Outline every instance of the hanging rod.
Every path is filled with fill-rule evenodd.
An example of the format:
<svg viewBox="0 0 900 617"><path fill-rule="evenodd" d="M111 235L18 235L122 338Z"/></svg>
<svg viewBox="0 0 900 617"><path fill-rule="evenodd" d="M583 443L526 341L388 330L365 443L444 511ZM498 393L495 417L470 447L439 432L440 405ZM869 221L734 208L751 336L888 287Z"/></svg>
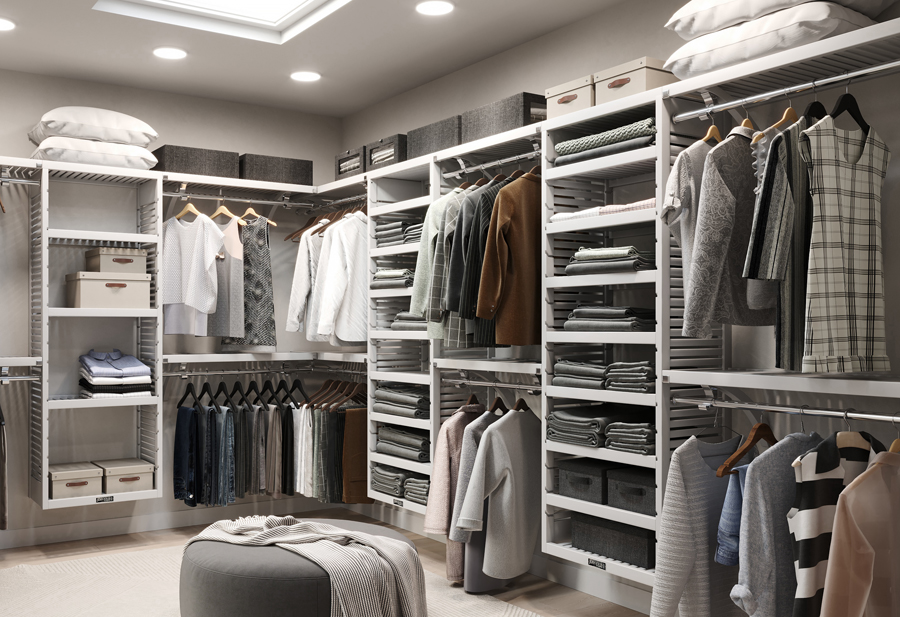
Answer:
<svg viewBox="0 0 900 617"><path fill-rule="evenodd" d="M38 186L42 183L37 180L31 180L15 178L5 177L0 177L0 185L13 184L31 185Z"/></svg>
<svg viewBox="0 0 900 617"><path fill-rule="evenodd" d="M900 60L848 72L843 74L811 81L748 97L739 100L712 105L705 108L674 115L671 121L675 124L690 120L707 117L711 114L738 108L753 104L767 101L773 98L839 84L863 77L868 77L887 72L900 70Z"/></svg>
<svg viewBox="0 0 900 617"><path fill-rule="evenodd" d="M461 170L451 172L447 172L443 174L444 179L455 178L460 179L462 175L465 175L497 167L503 167L515 163L540 157L541 151L539 147L535 145L536 149L535 151L511 157L469 167L464 167L463 159L457 159L460 163Z"/></svg>
<svg viewBox="0 0 900 617"><path fill-rule="evenodd" d="M40 378L40 376L16 376L2 375L0 378L0 384L6 385L10 382L15 381L38 381Z"/></svg>
<svg viewBox="0 0 900 617"><path fill-rule="evenodd" d="M278 369L252 369L230 370L208 371L184 371L164 372L162 377L177 377L184 379L195 377L226 376L253 375L276 374L289 374L313 372L325 372L355 375L368 375L367 371L350 369L337 368L330 366L321 366L314 365L306 367L293 369L284 368Z"/></svg>
<svg viewBox="0 0 900 617"><path fill-rule="evenodd" d="M510 389L521 390L525 390L532 394L540 393L541 389L540 385L535 385L519 383L507 383L495 381L485 381L462 379L441 379L442 384L454 385L459 386L466 385L478 387L488 387Z"/></svg>
<svg viewBox="0 0 900 617"><path fill-rule="evenodd" d="M317 205L312 206L318 208L333 207L338 207L345 204L354 203L361 201L368 201L368 193L363 193L361 194Z"/></svg>
<svg viewBox="0 0 900 617"><path fill-rule="evenodd" d="M672 403L679 405L695 405L701 408L739 409L765 411L792 415L830 417L838 419L844 419L885 422L892 422L896 419L900 423L900 417L861 413L854 411L843 411L828 409L816 409L804 407L785 406L723 401L706 398L692 398L672 397Z"/></svg>
<svg viewBox="0 0 900 617"><path fill-rule="evenodd" d="M272 200L263 200L248 198L241 198L200 194L173 192L164 192L163 197L199 200L204 200L222 202L233 202L257 205L282 206L286 208L292 208L296 207L309 208L314 206L312 204L306 203Z"/></svg>

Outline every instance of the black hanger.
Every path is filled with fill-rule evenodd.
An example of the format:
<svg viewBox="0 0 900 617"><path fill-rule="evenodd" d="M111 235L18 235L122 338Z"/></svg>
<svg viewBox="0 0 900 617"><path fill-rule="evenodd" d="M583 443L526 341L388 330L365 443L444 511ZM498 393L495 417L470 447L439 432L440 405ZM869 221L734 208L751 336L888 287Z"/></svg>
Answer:
<svg viewBox="0 0 900 617"><path fill-rule="evenodd" d="M203 396L208 396L210 400L213 407L214 407L217 413L222 411L220 406L216 399L211 386L209 382L205 382L202 387L199 396L198 402L202 402Z"/></svg>
<svg viewBox="0 0 900 617"><path fill-rule="evenodd" d="M218 396L224 395L226 404L231 411L236 413L238 410L228 392L227 386L224 382L220 382L219 386L215 393L214 397L218 400Z"/></svg>
<svg viewBox="0 0 900 617"><path fill-rule="evenodd" d="M231 397L234 398L235 394L239 394L240 396L239 402L245 406L249 409L253 409L245 393L242 383L239 380L234 386L231 393Z"/></svg>
<svg viewBox="0 0 900 617"><path fill-rule="evenodd" d="M307 404L310 402L310 398L305 391L301 380L299 378L295 379L291 387L290 392L292 393L295 391L299 390L304 399Z"/></svg>
<svg viewBox="0 0 900 617"><path fill-rule="evenodd" d="M839 96L834 108L830 114L832 118L836 118L844 112L849 112L850 115L862 130L865 136L868 136L869 130L869 126L863 118L856 99L853 95L848 92Z"/></svg>
<svg viewBox="0 0 900 617"><path fill-rule="evenodd" d="M196 407L200 408L200 402L195 388L193 382L188 382L187 386L185 390L184 394L176 406L176 408L181 408L190 395L192 397Z"/></svg>
<svg viewBox="0 0 900 617"><path fill-rule="evenodd" d="M265 396L268 395L269 399L268 400L271 404L272 398L276 398L279 408L281 408L280 401L278 401L276 396L274 387L271 380L266 380L263 385L262 390L258 393L257 397L259 403L266 404Z"/></svg>
<svg viewBox="0 0 900 617"><path fill-rule="evenodd" d="M282 379L279 383L272 397L277 399L279 394L283 392L285 395L281 400L282 403L287 403L285 402L290 401L294 407L299 409L300 406L291 393L286 380Z"/></svg>
<svg viewBox="0 0 900 617"><path fill-rule="evenodd" d="M262 394L256 381L251 381L248 385L246 392L247 398L249 399L251 395L256 395L256 402L261 402L262 398Z"/></svg>
<svg viewBox="0 0 900 617"><path fill-rule="evenodd" d="M814 100L809 104L804 113L804 117L808 120L809 124L814 124L813 120L820 121L827 115L827 111L823 104L819 100Z"/></svg>

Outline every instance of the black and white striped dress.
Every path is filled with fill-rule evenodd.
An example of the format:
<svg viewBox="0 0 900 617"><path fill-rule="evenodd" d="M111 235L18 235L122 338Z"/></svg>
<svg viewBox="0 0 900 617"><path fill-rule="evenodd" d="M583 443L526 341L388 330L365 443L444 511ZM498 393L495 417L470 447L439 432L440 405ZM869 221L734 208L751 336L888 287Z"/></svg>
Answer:
<svg viewBox="0 0 900 617"><path fill-rule="evenodd" d="M866 470L869 464L886 447L866 432L855 433L836 433L794 461L797 487L794 506L788 514L788 524L791 532L797 580L793 617L816 617L820 615L833 526L838 499L843 489Z"/></svg>

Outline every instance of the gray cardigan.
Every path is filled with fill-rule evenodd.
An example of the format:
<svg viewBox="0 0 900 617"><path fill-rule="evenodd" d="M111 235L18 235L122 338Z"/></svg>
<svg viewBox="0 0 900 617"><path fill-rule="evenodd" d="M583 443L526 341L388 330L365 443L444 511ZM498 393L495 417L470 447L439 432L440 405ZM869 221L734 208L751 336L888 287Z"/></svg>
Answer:
<svg viewBox="0 0 900 617"><path fill-rule="evenodd" d="M458 542L467 542L471 541L472 531L460 529L457 525L466 495L477 455L479 445L486 429L501 418L492 412L486 412L466 427L463 436L454 505L450 526L449 539Z"/></svg>

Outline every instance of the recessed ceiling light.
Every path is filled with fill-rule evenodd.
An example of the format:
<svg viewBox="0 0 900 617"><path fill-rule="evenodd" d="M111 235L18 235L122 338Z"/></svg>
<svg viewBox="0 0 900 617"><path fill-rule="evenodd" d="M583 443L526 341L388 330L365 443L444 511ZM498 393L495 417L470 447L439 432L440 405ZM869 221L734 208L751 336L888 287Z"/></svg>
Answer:
<svg viewBox="0 0 900 617"><path fill-rule="evenodd" d="M454 5L450 2L439 0L431 0L419 3L416 7L416 10L421 14L431 16L436 16L448 14L454 10Z"/></svg>
<svg viewBox="0 0 900 617"><path fill-rule="evenodd" d="M12 30L16 27L15 23L9 20L5 19L0 19L0 31L8 31Z"/></svg>
<svg viewBox="0 0 900 617"><path fill-rule="evenodd" d="M291 75L291 78L296 81L305 82L313 82L317 81L321 79L321 75L319 73L306 71L302 71L300 72L296 72Z"/></svg>
<svg viewBox="0 0 900 617"><path fill-rule="evenodd" d="M160 58L170 60L178 60L183 59L188 55L185 51L177 48L165 47L154 49L154 55Z"/></svg>

